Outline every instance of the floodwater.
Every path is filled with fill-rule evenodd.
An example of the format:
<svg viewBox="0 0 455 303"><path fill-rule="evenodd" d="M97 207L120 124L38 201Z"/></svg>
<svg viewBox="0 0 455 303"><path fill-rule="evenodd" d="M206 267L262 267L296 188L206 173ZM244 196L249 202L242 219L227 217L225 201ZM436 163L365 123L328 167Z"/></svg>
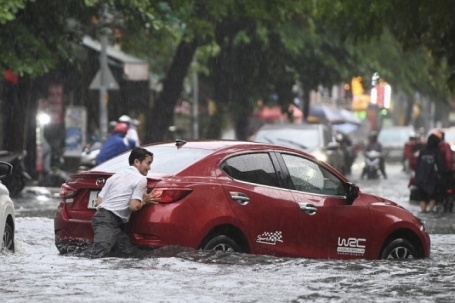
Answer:
<svg viewBox="0 0 455 303"><path fill-rule="evenodd" d="M425 220L432 239L431 259L407 261L367 261L363 260L349 261L334 261L284 258L213 252L202 252L176 247L169 247L155 251L155 256L149 259L124 259L110 258L93 260L59 255L54 245L53 222L52 217L57 205L57 199L47 189L29 188L22 198L15 201L17 214L16 253L0 253L0 302L7 302L455 302L455 253L455 214L418 214L419 207L408 202L407 176L398 165L387 165L389 179L376 181L358 180L359 166L355 170L351 180L360 185L362 191L384 196L399 203Z"/></svg>

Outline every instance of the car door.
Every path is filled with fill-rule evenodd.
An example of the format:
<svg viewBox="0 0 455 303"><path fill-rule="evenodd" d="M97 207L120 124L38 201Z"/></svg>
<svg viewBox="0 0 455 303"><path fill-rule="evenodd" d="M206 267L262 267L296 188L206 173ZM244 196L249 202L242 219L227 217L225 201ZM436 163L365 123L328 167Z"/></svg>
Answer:
<svg viewBox="0 0 455 303"><path fill-rule="evenodd" d="M266 152L235 155L225 160L221 167L226 174L221 179L225 193L238 222L248 239L251 253L264 254L270 254L278 256L297 256L297 246L298 232L295 221L298 207L291 192L283 187L276 171L277 164L272 155Z"/></svg>
<svg viewBox="0 0 455 303"><path fill-rule="evenodd" d="M282 153L282 162L288 172L294 198L300 209L298 221L299 235L299 249L305 257L318 258L353 258L365 255L365 244L371 229L369 223L369 213L367 208L360 202L354 205L347 202L346 197L345 183L327 169L309 159L296 155Z"/></svg>

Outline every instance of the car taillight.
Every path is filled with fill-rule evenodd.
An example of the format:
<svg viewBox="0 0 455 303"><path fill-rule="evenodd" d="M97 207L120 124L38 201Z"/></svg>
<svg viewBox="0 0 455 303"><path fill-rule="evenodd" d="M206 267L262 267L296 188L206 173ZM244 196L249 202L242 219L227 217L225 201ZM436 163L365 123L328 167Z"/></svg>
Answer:
<svg viewBox="0 0 455 303"><path fill-rule="evenodd" d="M176 202L182 199L192 192L192 189L186 188L156 188L152 190L152 195L155 196L155 201L162 204L167 204Z"/></svg>
<svg viewBox="0 0 455 303"><path fill-rule="evenodd" d="M62 184L61 188L60 189L60 196L61 200L65 202L65 203L69 203L73 202L73 199L75 195L77 190L71 187L66 184Z"/></svg>

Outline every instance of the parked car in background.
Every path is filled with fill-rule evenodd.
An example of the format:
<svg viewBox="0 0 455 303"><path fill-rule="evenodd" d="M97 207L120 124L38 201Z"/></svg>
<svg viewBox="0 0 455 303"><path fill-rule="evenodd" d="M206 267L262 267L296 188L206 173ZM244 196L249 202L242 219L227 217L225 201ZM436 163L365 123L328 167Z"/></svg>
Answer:
<svg viewBox="0 0 455 303"><path fill-rule="evenodd" d="M217 250L288 257L299 257L329 259L393 259L424 258L430 256L430 238L422 222L410 212L390 200L360 192L359 187L351 183L340 172L306 152L279 145L234 141L211 141L187 142L179 140L174 144L170 143L142 146L154 154L154 161L148 174L147 190L158 196L156 204L146 205L140 211L133 213L126 229L135 245L155 248L171 245L176 245L205 250ZM62 185L60 193L61 199L54 218L55 242L57 249L63 254L91 244L93 240L92 220L97 195L111 175L128 167L129 151L99 165L86 172L80 172L72 176Z"/></svg>
<svg viewBox="0 0 455 303"><path fill-rule="evenodd" d="M332 166L344 175L348 170L346 166L345 157L339 145L331 128L324 124L266 124L259 129L252 140L256 142L277 144L302 150L315 156L318 160L323 161Z"/></svg>
<svg viewBox="0 0 455 303"><path fill-rule="evenodd" d="M414 128L411 126L392 126L388 127L383 127L380 131L378 136L378 140L382 145L385 152L385 160L391 162L402 162L404 159L404 148L405 144L409 139L410 134L414 133Z"/></svg>
<svg viewBox="0 0 455 303"><path fill-rule="evenodd" d="M14 252L15 246L14 233L15 235L15 217L14 206L13 202L10 197L8 188L4 184L0 182L0 234L4 236L2 236L2 241L0 244L0 251L6 250ZM12 165L6 162L0 162L0 180L10 175L13 169Z"/></svg>

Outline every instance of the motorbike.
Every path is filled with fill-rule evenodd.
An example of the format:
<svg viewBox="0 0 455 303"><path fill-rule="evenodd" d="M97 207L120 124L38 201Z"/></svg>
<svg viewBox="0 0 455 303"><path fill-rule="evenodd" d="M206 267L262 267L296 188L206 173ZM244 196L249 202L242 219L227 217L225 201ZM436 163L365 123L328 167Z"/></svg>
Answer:
<svg viewBox="0 0 455 303"><path fill-rule="evenodd" d="M364 173L361 175L366 175L367 179L371 180L372 179L377 179L379 178L380 164L381 153L377 151L373 150L366 152L364 157L365 159L364 169Z"/></svg>
<svg viewBox="0 0 455 303"><path fill-rule="evenodd" d="M21 152L23 153L18 153L5 150L0 150L0 161L6 162L12 165L13 167L12 173L9 176L2 180L2 182L8 189L12 197L18 197L22 191L26 185L26 183L32 179L25 167L24 160L26 155L26 151Z"/></svg>
<svg viewBox="0 0 455 303"><path fill-rule="evenodd" d="M45 171L42 176L38 183L39 186L50 187L59 187L70 177L70 173L63 170L64 164L64 158L59 155L52 155L51 166L49 171Z"/></svg>
<svg viewBox="0 0 455 303"><path fill-rule="evenodd" d="M85 171L96 166L96 158L98 154L100 151L102 144L101 142L96 142L90 146L85 147L81 154L79 167L78 170L81 171Z"/></svg>

